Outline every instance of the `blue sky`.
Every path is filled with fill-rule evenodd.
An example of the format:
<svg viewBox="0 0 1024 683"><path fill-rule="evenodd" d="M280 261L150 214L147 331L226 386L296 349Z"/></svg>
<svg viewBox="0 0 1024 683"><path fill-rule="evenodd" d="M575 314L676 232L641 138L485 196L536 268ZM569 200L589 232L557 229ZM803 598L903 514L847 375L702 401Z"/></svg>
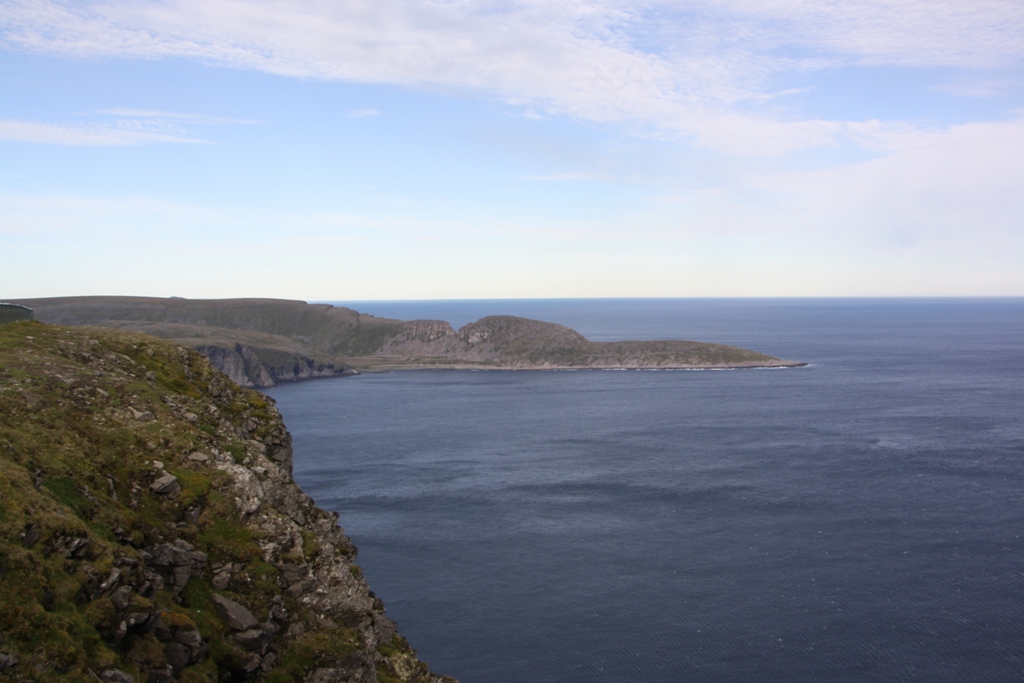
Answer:
<svg viewBox="0 0 1024 683"><path fill-rule="evenodd" d="M667 296L1024 296L1024 4L1016 0L965 3L942 0L752 0L479 2L166 0L117 3L0 0L0 250L9 255L0 273L0 297L102 294L362 299Z"/></svg>

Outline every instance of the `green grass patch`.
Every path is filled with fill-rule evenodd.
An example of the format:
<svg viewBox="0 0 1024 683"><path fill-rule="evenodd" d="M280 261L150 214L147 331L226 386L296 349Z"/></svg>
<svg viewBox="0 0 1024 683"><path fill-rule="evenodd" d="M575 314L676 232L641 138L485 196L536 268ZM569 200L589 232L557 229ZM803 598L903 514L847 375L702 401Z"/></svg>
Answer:
<svg viewBox="0 0 1024 683"><path fill-rule="evenodd" d="M59 502L72 509L81 516L87 519L91 518L95 511L95 506L83 494L80 488L72 479L65 477L44 479L43 485Z"/></svg>
<svg viewBox="0 0 1024 683"><path fill-rule="evenodd" d="M350 629L338 629L306 634L298 638L281 658L279 666L267 677L268 683L274 682L281 683L303 679L316 668L336 665L354 653L359 649L360 637L358 632Z"/></svg>
<svg viewBox="0 0 1024 683"><path fill-rule="evenodd" d="M206 496L210 491L213 485L212 478L205 473L182 469L176 471L175 474L178 478L182 491L181 495L178 501L181 505L186 507L190 505L195 501Z"/></svg>
<svg viewBox="0 0 1024 683"><path fill-rule="evenodd" d="M214 505L203 516L200 522L200 531L198 542L212 558L225 559L247 563L260 557L261 551L253 538L253 532L238 522L234 514L218 514L217 508L222 506ZM215 492L209 499L220 498Z"/></svg>

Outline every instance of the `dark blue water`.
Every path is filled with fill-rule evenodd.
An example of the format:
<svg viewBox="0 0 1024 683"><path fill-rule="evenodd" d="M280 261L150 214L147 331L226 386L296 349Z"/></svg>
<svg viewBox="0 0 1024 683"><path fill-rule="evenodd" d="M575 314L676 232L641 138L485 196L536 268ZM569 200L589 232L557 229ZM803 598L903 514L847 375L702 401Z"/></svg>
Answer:
<svg viewBox="0 0 1024 683"><path fill-rule="evenodd" d="M372 586L418 652L434 669L470 683L584 681L1024 681L1024 299L1007 300L666 300L362 303L354 307L383 317L448 319L457 326L486 314L509 313L569 324L593 339L676 337L733 343L812 364L803 369L718 371L404 372L308 382L271 389L295 438L295 477L320 505L340 512Z"/></svg>

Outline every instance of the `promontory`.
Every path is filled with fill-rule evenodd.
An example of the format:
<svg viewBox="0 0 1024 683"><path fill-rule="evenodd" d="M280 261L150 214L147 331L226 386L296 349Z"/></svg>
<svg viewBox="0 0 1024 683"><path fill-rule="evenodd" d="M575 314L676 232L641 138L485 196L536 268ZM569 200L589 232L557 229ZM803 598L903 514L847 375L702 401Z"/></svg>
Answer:
<svg viewBox="0 0 1024 683"><path fill-rule="evenodd" d="M147 333L193 348L208 356L212 364L242 386L267 387L282 381L352 374L362 371L419 368L477 369L670 369L792 367L806 365L733 346L684 340L594 342L564 325L510 316L489 316L456 330L444 320L403 320L380 318L344 307L276 299L224 299L202 300L142 297L65 297L14 301L33 309L37 320L54 324L99 326Z"/></svg>

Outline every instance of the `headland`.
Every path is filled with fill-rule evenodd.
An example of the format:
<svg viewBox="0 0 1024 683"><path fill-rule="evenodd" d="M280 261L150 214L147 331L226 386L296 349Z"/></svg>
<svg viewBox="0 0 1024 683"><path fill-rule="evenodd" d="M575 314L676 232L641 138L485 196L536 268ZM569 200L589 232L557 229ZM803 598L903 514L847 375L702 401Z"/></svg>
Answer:
<svg viewBox="0 0 1024 683"><path fill-rule="evenodd" d="M245 387L267 387L283 381L354 374L363 371L410 369L491 369L495 370L780 368L806 365L734 346L685 340L594 342L564 325L510 316L489 316L457 329L442 320L400 320L380 318L344 307L276 299L223 299L203 300L143 297L64 297L14 301L33 309L37 320L53 324L100 326L155 335L195 349L208 356L214 366Z"/></svg>

